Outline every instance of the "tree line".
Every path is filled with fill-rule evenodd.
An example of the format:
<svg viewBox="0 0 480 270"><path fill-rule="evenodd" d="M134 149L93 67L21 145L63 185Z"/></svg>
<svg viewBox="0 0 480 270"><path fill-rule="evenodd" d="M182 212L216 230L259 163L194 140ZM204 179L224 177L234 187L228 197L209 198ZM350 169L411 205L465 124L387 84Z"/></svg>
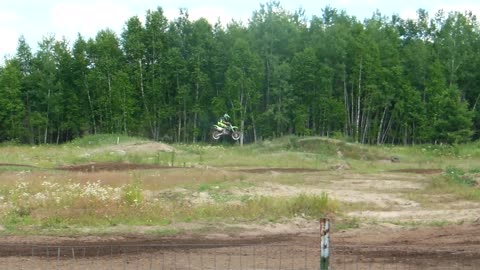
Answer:
<svg viewBox="0 0 480 270"><path fill-rule="evenodd" d="M86 39L80 33L72 43L47 35L38 44L38 50L33 52L22 35L19 39L16 54L0 66L0 140L34 144L47 143L61 143L86 134L120 133L173 142L189 142L208 141L212 124L226 112L244 133L243 139L250 142L289 134L347 137L356 142L372 144L462 143L480 137L480 35L478 22L471 12L445 12L441 10L432 16L422 9L418 10L416 19L403 19L397 15L385 16L378 11L363 22L341 10L326 6L320 16L306 17L304 10L287 11L277 2L268 2L255 11L247 23L232 21L225 26L219 23L212 25L205 19L190 20L187 10L181 9L177 19L169 21L161 8L147 11L143 23L138 16L129 17L120 35L108 29L99 31L95 37Z"/></svg>

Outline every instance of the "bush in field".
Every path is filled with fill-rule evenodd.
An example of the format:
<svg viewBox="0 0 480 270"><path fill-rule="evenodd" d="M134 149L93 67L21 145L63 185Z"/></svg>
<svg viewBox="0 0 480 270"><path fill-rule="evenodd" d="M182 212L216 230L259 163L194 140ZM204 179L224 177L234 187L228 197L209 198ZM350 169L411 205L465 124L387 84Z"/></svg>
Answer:
<svg viewBox="0 0 480 270"><path fill-rule="evenodd" d="M141 203L143 199L142 190L141 185L139 181L135 181L134 183L128 184L123 187L123 198L126 203L130 205L137 205Z"/></svg>
<svg viewBox="0 0 480 270"><path fill-rule="evenodd" d="M329 198L327 193L323 193L320 195L310 195L302 194L296 197L292 198L289 204L289 210L291 214L296 216L301 215L305 216L318 218L322 217L327 213L335 213L338 209L338 204L334 201Z"/></svg>
<svg viewBox="0 0 480 270"><path fill-rule="evenodd" d="M452 167L448 167L445 172L445 174L448 180L449 181L453 183L471 187L475 186L477 183L473 177L465 172L464 170L458 168Z"/></svg>

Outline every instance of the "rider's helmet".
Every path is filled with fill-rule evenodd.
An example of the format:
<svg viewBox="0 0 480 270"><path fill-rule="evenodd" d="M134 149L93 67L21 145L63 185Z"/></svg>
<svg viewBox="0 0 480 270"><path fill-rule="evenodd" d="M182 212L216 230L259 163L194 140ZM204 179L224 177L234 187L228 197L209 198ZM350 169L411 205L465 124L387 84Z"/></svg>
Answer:
<svg viewBox="0 0 480 270"><path fill-rule="evenodd" d="M230 117L229 115L225 113L223 117L225 121L226 119L228 121Z"/></svg>

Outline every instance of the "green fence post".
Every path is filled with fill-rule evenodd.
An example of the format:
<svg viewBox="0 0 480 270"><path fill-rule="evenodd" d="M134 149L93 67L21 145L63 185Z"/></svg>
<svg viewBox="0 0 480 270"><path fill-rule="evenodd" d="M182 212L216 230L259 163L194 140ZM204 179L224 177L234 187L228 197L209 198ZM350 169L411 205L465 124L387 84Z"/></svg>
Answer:
<svg viewBox="0 0 480 270"><path fill-rule="evenodd" d="M329 270L330 249L329 232L330 227L329 220L325 218L324 218L320 220L321 247L320 270Z"/></svg>

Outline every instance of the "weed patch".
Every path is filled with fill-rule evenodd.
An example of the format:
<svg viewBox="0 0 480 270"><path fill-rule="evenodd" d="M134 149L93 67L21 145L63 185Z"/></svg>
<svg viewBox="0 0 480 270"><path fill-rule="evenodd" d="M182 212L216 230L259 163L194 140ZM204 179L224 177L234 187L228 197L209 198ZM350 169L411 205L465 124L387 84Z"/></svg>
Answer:
<svg viewBox="0 0 480 270"><path fill-rule="evenodd" d="M467 200L480 201L480 190L477 186L477 182L472 176L470 172L466 172L460 168L449 167L445 172L443 176L433 179L433 180L430 186L430 190L435 193L442 193L453 194L458 198Z"/></svg>
<svg viewBox="0 0 480 270"><path fill-rule="evenodd" d="M351 229L355 229L360 227L360 219L357 217L352 217L354 218L349 218L343 219L336 223L335 224L334 229L335 227L335 230L339 231Z"/></svg>
<svg viewBox="0 0 480 270"><path fill-rule="evenodd" d="M234 222L240 221L249 222L277 221L286 218L291 218L299 216L307 218L317 218L338 212L339 206L338 202L329 198L326 193L314 196L302 194L292 198L266 197L243 197L234 203L224 203L230 199L223 193L213 193L219 196L211 203L206 203L195 205L190 204L181 197L165 197L161 199L144 197L144 191L140 182L135 182L118 187L111 187L100 182L81 184L68 182L64 183L56 183L44 181L40 186L33 186L23 182L17 184L17 188L10 190L7 194L3 188L2 202L5 206L0 216L0 222L8 231L17 232L23 232L29 228L49 232L61 230L68 231L75 227L90 226L98 227L123 225L165 225L177 222L213 221ZM202 190L212 191L209 186L200 186Z"/></svg>
<svg viewBox="0 0 480 270"><path fill-rule="evenodd" d="M477 184L476 182L471 175L467 174L464 170L458 168L452 167L448 167L445 172L445 173L447 180L454 184L458 184L463 186L472 187L476 185Z"/></svg>

